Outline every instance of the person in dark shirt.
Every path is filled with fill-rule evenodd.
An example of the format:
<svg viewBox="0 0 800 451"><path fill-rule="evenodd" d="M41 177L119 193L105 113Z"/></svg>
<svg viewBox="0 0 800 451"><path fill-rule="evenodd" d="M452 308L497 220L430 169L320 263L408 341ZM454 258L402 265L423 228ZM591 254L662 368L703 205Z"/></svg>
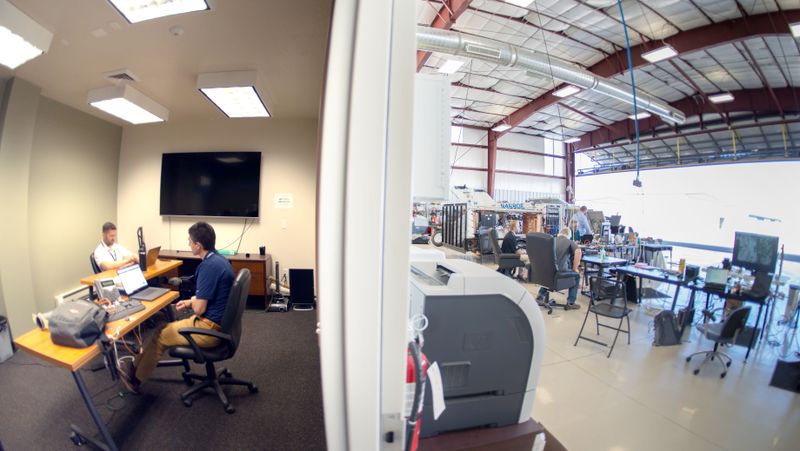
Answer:
<svg viewBox="0 0 800 451"><path fill-rule="evenodd" d="M578 245L574 241L569 238L572 233L570 229L565 227L560 232L556 239L556 262L558 271L573 271L576 273L575 278L575 285L569 289L567 297L567 307L564 309L578 309L579 307L576 303L577 295L580 284L580 264L582 256L582 252ZM538 293L537 300L543 299L547 291L543 286Z"/></svg>
<svg viewBox="0 0 800 451"><path fill-rule="evenodd" d="M158 329L143 350L133 361L126 359L120 364L120 379L127 388L134 393L138 392L139 385L147 379L155 368L166 349L176 346L188 346L188 341L177 332L183 328L199 328L219 331L229 295L234 281L234 275L230 262L224 257L218 254L215 249L215 233L213 228L205 222L197 222L189 228L189 245L193 254L202 259L195 273L196 295L190 299L179 301L176 305L177 310L192 310L193 314L188 318L167 324ZM194 341L201 347L213 347L219 343L219 339L205 335L193 335Z"/></svg>
<svg viewBox="0 0 800 451"><path fill-rule="evenodd" d="M518 240L516 234L519 233L519 222L513 219L509 221L508 230L502 241L501 249L501 253L508 254L515 254L519 255L521 260L527 263L529 260L525 249L518 249ZM521 274L519 276L525 279L524 269L520 267Z"/></svg>

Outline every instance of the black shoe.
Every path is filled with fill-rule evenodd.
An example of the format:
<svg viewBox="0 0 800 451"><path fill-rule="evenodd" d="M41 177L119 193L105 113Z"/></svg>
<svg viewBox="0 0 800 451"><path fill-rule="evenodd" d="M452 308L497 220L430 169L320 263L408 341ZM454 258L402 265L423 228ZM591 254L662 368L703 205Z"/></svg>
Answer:
<svg viewBox="0 0 800 451"><path fill-rule="evenodd" d="M126 358L119 363L119 372L120 380L128 391L134 394L139 394L139 382L136 378L135 373L135 368L132 359Z"/></svg>
<svg viewBox="0 0 800 451"><path fill-rule="evenodd" d="M576 304L568 304L565 306L565 310L576 310L580 309L580 305Z"/></svg>

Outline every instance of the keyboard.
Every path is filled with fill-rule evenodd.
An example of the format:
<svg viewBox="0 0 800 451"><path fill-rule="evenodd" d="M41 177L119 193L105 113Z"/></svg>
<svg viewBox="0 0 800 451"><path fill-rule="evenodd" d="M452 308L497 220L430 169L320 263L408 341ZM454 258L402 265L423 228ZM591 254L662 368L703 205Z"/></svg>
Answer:
<svg viewBox="0 0 800 451"><path fill-rule="evenodd" d="M127 301L121 302L107 310L109 313L108 322L110 322L126 318L132 314L145 309L145 306L139 300L129 300Z"/></svg>

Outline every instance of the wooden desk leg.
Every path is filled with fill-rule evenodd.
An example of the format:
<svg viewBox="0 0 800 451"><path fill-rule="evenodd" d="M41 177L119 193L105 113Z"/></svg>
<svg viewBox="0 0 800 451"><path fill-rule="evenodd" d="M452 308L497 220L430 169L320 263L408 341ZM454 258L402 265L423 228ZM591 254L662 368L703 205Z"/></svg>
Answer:
<svg viewBox="0 0 800 451"><path fill-rule="evenodd" d="M81 395L91 416L102 436L105 443L100 442L85 434L75 425L71 425L73 432L70 438L77 444L88 442L100 449L110 451L119 451L105 424L99 414L93 402L90 394L80 373L80 369L72 373Z"/></svg>

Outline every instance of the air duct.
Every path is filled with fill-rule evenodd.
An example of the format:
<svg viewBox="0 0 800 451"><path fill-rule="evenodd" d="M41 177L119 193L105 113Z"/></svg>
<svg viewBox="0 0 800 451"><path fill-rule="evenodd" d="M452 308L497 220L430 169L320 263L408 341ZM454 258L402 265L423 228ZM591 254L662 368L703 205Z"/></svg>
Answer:
<svg viewBox="0 0 800 451"><path fill-rule="evenodd" d="M600 77L565 61L512 45L489 39L451 31L417 26L417 46L419 50L437 52L478 59L505 66L519 68L557 79L584 89L591 90L623 102L633 105L633 95L629 86L610 79ZM637 89L636 93L637 107L659 116L668 123L681 124L687 119L682 112L668 105L659 99Z"/></svg>

